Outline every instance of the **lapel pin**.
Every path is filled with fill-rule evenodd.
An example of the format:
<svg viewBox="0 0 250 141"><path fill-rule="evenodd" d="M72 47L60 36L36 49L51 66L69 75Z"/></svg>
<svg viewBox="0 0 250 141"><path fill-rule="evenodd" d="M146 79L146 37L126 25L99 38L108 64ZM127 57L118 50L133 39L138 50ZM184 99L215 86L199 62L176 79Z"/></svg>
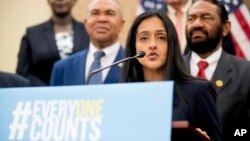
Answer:
<svg viewBox="0 0 250 141"><path fill-rule="evenodd" d="M123 63L118 64L119 67L121 68L123 65Z"/></svg>
<svg viewBox="0 0 250 141"><path fill-rule="evenodd" d="M216 83L217 88L218 87L222 87L223 85L223 81L221 80L217 80Z"/></svg>

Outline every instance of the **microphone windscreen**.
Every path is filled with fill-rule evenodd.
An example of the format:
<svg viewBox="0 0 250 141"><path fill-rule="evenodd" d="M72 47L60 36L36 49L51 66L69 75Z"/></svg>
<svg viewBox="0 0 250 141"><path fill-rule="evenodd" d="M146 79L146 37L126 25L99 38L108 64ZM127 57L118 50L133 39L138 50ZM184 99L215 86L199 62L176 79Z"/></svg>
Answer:
<svg viewBox="0 0 250 141"><path fill-rule="evenodd" d="M145 52L144 51L140 51L138 52L137 53L137 58L143 58L145 56Z"/></svg>

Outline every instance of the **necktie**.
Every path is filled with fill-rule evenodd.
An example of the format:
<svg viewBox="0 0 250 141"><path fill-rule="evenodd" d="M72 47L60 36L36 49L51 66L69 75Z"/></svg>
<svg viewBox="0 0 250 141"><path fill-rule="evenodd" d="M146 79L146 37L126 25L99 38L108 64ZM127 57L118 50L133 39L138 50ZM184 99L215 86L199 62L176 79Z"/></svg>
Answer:
<svg viewBox="0 0 250 141"><path fill-rule="evenodd" d="M199 61L198 63L199 71L197 75L197 77L201 78L206 79L205 70L208 66L208 63L205 61Z"/></svg>
<svg viewBox="0 0 250 141"><path fill-rule="evenodd" d="M176 11L175 16L176 14L176 22L175 26L177 33L180 44L182 40L182 30L183 26L182 28L183 24L183 20L182 22L183 18L182 15L183 17L183 13L180 11Z"/></svg>
<svg viewBox="0 0 250 141"><path fill-rule="evenodd" d="M94 54L94 60L90 68L89 74L95 70L101 68L100 59L106 54L102 51L96 51ZM98 72L98 73L92 75L89 81L89 84L101 84L102 82L102 72Z"/></svg>

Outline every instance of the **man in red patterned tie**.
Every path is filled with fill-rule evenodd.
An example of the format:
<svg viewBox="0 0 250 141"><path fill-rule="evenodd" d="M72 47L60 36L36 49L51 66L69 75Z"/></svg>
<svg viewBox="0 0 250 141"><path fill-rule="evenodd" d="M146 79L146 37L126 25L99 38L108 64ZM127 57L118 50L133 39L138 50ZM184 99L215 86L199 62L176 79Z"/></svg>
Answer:
<svg viewBox="0 0 250 141"><path fill-rule="evenodd" d="M219 115L221 118L223 126L223 134L226 140L241 140L244 138L249 138L250 133L241 138L233 136L237 129L248 129L250 132L250 87L249 83L250 77L250 64L248 61L242 60L225 52L222 47L222 41L223 37L227 36L230 31L231 25L230 20L229 22L227 12L222 4L220 4L215 0L198 0L193 3L188 12L186 27L186 36L188 45L192 51L183 57L192 75L205 78L214 84L217 94L216 102ZM204 63L200 63L201 60Z"/></svg>
<svg viewBox="0 0 250 141"><path fill-rule="evenodd" d="M206 77L205 70L208 66L208 62L206 61L199 61L197 65L198 65L199 70L197 74L197 77L204 79L208 79Z"/></svg>

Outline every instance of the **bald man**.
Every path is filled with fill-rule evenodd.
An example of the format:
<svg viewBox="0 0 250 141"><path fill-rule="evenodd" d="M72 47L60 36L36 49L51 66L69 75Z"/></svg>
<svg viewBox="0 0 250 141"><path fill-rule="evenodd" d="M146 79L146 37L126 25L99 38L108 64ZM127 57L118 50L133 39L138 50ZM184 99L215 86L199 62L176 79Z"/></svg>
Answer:
<svg viewBox="0 0 250 141"><path fill-rule="evenodd" d="M89 35L90 41L89 45L87 49L76 54L64 60L62 60L56 63L53 69L51 80L51 85L55 86L62 85L83 85L89 83L88 77L93 70L93 66L103 67L111 64L116 61L121 60L124 56L124 49L121 45L119 41L119 34L122 29L124 24L124 20L122 12L120 3L116 0L93 0L88 4L87 11L87 17L84 21L87 31ZM92 77L97 77L98 81L90 84L116 83L119 81L120 74L121 68L118 66L114 66L91 76L90 81ZM101 53L102 54L100 58L96 59L96 54Z"/></svg>

